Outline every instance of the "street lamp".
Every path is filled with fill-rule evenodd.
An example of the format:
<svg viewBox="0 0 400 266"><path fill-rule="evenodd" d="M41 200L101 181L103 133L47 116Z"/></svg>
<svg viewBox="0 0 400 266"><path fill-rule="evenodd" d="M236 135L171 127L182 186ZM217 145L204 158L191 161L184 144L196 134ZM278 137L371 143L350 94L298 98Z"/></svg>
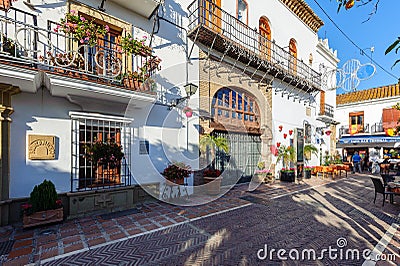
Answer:
<svg viewBox="0 0 400 266"><path fill-rule="evenodd" d="M186 83L188 84L184 85L184 88L187 96L185 97L184 97L173 99L169 106L168 110L172 110L172 108L177 106L181 103L189 98L197 92L198 86L192 83Z"/></svg>

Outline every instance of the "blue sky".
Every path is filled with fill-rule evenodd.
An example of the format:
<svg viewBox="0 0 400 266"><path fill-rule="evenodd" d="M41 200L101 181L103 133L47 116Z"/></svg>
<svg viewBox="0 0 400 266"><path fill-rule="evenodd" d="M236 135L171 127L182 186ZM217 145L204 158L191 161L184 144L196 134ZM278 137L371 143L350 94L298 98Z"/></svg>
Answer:
<svg viewBox="0 0 400 266"><path fill-rule="evenodd" d="M400 53L397 55L393 52L385 56L385 51L390 44L400 36L400 31L397 22L400 15L400 1L381 0L378 9L377 13L372 16L369 21L363 22L368 19L369 15L373 9L373 5L369 5L358 7L356 1L356 6L349 10L342 9L337 14L337 4L336 0L316 0L319 4L338 26L360 47L364 49L374 46L375 50L371 57L384 68L395 76L400 78L400 63L391 68L395 61L400 58ZM371 62L369 58L361 55L360 50L344 37L313 0L305 0L319 17L324 21L324 26L319 29L318 36L321 38L327 37L329 40L330 47L338 51L338 58L340 59L339 68L350 59L358 59L362 64ZM376 74L371 78L361 82L357 89L359 90L382 86L397 83L397 79L389 75L376 65ZM372 52L368 49L364 51L370 56ZM339 88L338 93L344 93Z"/></svg>

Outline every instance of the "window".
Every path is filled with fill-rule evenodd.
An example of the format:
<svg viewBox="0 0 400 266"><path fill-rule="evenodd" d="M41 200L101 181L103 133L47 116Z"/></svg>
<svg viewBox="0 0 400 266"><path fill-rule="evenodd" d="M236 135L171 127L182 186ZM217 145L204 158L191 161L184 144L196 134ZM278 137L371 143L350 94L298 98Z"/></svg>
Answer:
<svg viewBox="0 0 400 266"><path fill-rule="evenodd" d="M243 23L247 25L248 23L248 5L246 1L244 0L238 0L237 3L237 16L238 20L242 21Z"/></svg>
<svg viewBox="0 0 400 266"><path fill-rule="evenodd" d="M215 122L219 122L225 125L237 125L243 123L248 127L259 127L259 109L257 104L251 95L248 95L243 92L238 92L228 88L223 88L218 91L214 96L212 103L212 113Z"/></svg>
<svg viewBox="0 0 400 266"><path fill-rule="evenodd" d="M71 191L88 190L102 188L131 185L131 180L130 167L132 136L132 129L128 126L130 122L125 121L119 117L118 119L107 116L99 116L91 118L89 114L71 113L72 123L72 170ZM109 160L94 162L90 155L89 149L96 143L102 143L115 145L121 149L123 153L122 158L111 162ZM101 152L96 153L101 155Z"/></svg>
<svg viewBox="0 0 400 266"><path fill-rule="evenodd" d="M296 75L297 71L297 45L295 39L291 38L289 44L289 52L291 56L289 58L289 70L291 74Z"/></svg>
<svg viewBox="0 0 400 266"><path fill-rule="evenodd" d="M203 12L205 20L204 23L207 26L218 32L221 32L221 21L222 15L221 4L221 0L205 0L205 7Z"/></svg>
<svg viewBox="0 0 400 266"><path fill-rule="evenodd" d="M350 134L353 134L360 133L364 132L364 113L363 111L361 112L354 112L349 114L349 128Z"/></svg>
<svg viewBox="0 0 400 266"><path fill-rule="evenodd" d="M262 57L268 59L266 60L271 60L271 39L272 41L270 25L267 18L265 17L261 17L259 21L260 42L260 48L259 46L260 52Z"/></svg>

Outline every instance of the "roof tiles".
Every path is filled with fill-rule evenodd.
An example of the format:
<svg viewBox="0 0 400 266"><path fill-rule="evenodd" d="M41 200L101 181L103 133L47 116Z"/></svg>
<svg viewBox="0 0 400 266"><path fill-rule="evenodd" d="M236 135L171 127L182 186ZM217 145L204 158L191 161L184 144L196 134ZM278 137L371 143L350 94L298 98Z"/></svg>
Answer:
<svg viewBox="0 0 400 266"><path fill-rule="evenodd" d="M337 105L347 104L352 103L367 101L375 99L378 99L392 97L400 97L400 85L398 84L392 84L394 85L383 86L381 87L358 91L342 94L336 96L336 101Z"/></svg>

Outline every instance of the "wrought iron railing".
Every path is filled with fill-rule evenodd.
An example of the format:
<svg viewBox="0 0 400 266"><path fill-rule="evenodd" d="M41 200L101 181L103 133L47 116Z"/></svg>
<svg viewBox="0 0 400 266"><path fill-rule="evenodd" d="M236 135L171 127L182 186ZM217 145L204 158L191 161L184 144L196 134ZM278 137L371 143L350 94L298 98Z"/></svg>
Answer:
<svg viewBox="0 0 400 266"><path fill-rule="evenodd" d="M379 123L374 123L371 127L371 133L379 133L384 132L383 125L381 122L377 122Z"/></svg>
<svg viewBox="0 0 400 266"><path fill-rule="evenodd" d="M334 116L334 107L328 104L324 104L323 110L320 110L324 112L319 114L319 115L323 115L333 118Z"/></svg>
<svg viewBox="0 0 400 266"><path fill-rule="evenodd" d="M154 56L130 55L126 53L122 52L121 45L115 41L115 39L105 38L92 47L87 44L80 44L70 35L54 31L57 23L48 21L48 29L41 28L37 26L37 20L36 16L20 10L13 8L4 13L0 12L0 59L2 63L33 68L59 75L67 75L75 78L86 79L90 81L102 82L111 85L124 86L131 89L151 89L150 86L140 86L146 78L154 74L157 69L153 67ZM133 76L132 73L136 74L136 86L127 84L127 78Z"/></svg>
<svg viewBox="0 0 400 266"><path fill-rule="evenodd" d="M299 60L279 46L274 42L259 34L257 30L251 28L215 4L210 0L195 0L188 6L189 14L189 32L194 30L201 26L206 27L218 34L224 36L238 44L234 49L241 49L245 50L243 56L253 57L256 56L260 60L265 62L275 68L286 73L308 81L315 87L321 88L321 74L311 68L301 60Z"/></svg>

